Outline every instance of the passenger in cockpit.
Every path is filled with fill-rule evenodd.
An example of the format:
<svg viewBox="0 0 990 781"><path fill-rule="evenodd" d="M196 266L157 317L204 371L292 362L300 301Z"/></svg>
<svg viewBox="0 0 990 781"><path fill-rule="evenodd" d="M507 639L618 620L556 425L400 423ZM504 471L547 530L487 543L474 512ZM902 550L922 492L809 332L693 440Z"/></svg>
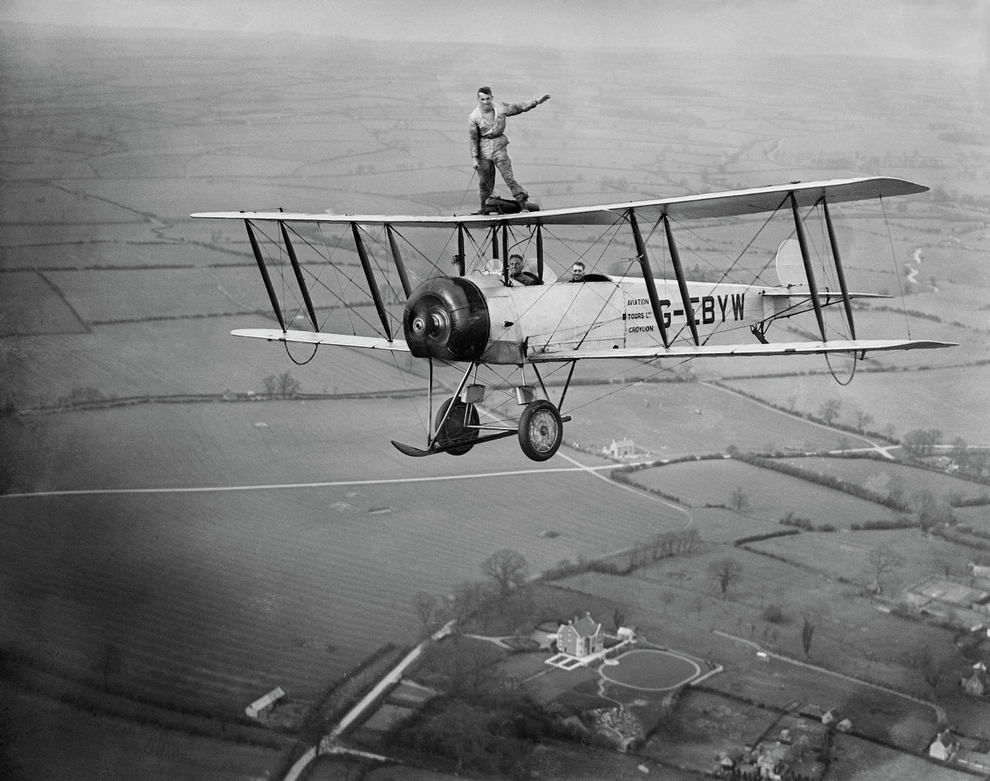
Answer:
<svg viewBox="0 0 990 781"><path fill-rule="evenodd" d="M521 285L527 286L540 284L538 277L525 269L523 256L517 254L512 254L509 258L509 275L512 280Z"/></svg>

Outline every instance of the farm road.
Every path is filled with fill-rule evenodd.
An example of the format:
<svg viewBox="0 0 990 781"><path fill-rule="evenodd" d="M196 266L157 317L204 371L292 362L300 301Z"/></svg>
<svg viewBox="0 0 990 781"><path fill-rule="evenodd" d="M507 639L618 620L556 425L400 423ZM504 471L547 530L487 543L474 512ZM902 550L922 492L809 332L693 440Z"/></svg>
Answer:
<svg viewBox="0 0 990 781"><path fill-rule="evenodd" d="M592 466L586 465L559 451L559 456L574 465L568 467L538 468L452 475L315 482L226 486L76 489L0 494L1 499L137 494L221 493L228 492L289 490L354 486L433 482L459 480L486 479L520 475L573 472L585 472L603 481L611 487L632 492L660 503L687 516L686 527L695 521L689 510L650 494L611 480L602 471L614 469L618 465L613 463Z"/></svg>
<svg viewBox="0 0 990 781"><path fill-rule="evenodd" d="M226 492L284 490L390 484L414 483L494 478L519 475L585 471L599 477L611 485L633 490L612 481L597 472L616 468L616 464L587 466L560 453L575 466L570 467L512 470L454 475L443 475L416 477L295 483L225 486L138 488L72 489L22 493L0 494L0 499L43 497L128 494L219 493ZM674 504L670 507L686 512Z"/></svg>
<svg viewBox="0 0 990 781"><path fill-rule="evenodd" d="M667 501L654 495L631 486L616 482L604 475L600 474L600 470L614 467L617 465L600 466L592 467L584 465L558 450L558 455L574 464L578 468L585 471L613 486L632 492L640 496L644 496L662 504L685 515L687 519L685 527L690 526L694 521L693 514L686 508Z"/></svg>

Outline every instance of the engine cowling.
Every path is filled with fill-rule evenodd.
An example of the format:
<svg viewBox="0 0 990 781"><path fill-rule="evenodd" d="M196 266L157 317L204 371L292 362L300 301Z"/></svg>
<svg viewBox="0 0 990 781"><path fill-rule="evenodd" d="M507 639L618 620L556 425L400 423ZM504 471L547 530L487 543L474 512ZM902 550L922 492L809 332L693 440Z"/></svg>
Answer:
<svg viewBox="0 0 990 781"><path fill-rule="evenodd" d="M414 290L405 305L403 317L404 336L413 356L460 361L479 360L486 349L490 336L490 318L486 298L478 287L465 277L436 277L426 281Z"/></svg>

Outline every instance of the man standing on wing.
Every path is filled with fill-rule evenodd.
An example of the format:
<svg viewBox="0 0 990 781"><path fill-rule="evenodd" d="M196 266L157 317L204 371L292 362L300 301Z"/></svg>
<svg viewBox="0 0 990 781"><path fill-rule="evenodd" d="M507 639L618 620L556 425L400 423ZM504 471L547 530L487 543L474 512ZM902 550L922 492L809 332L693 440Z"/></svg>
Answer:
<svg viewBox="0 0 990 781"><path fill-rule="evenodd" d="M496 167L523 212L527 210L528 192L515 180L507 151L508 139L504 134L506 118L532 109L548 100L551 96L547 94L535 100L512 104L494 101L491 89L486 86L478 90L478 105L469 116L469 138L474 167L479 177L479 192L482 214L487 211L486 203L494 188Z"/></svg>

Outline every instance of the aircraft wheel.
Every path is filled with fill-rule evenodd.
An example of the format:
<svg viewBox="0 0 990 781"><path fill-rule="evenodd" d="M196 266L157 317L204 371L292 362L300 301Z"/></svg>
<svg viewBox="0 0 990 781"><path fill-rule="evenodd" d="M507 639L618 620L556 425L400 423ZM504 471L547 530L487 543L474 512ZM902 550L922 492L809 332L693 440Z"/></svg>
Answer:
<svg viewBox="0 0 990 781"><path fill-rule="evenodd" d="M548 400L538 400L526 406L520 418L518 432L520 446L526 456L535 461L546 461L557 452L562 440L562 420L557 408Z"/></svg>
<svg viewBox="0 0 990 781"><path fill-rule="evenodd" d="M437 432L435 442L436 446L445 447L454 443L461 443L445 451L450 454L457 456L463 455L470 451L479 435L479 430L471 427L479 424L479 415L474 405L461 402L450 397L440 406L436 419ZM440 427L449 407L451 407L450 413Z"/></svg>

